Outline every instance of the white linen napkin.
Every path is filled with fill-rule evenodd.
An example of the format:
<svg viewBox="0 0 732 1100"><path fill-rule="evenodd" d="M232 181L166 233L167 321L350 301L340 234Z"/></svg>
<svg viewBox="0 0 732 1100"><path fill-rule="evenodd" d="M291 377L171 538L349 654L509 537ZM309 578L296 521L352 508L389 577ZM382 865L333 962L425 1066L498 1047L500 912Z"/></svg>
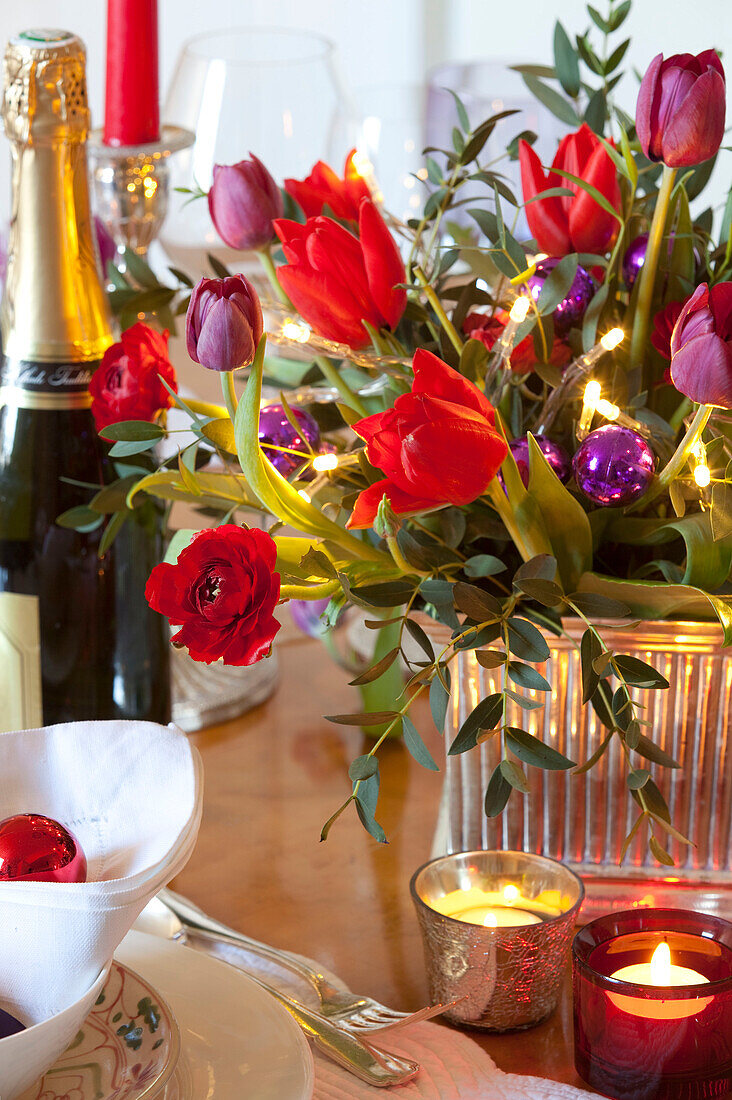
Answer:
<svg viewBox="0 0 732 1100"><path fill-rule="evenodd" d="M202 764L199 754L179 729L146 722L112 721L73 723L0 734L0 819L23 812L39 813L63 823L77 837L89 862L87 883L0 882L0 1006L27 1023L46 1019L79 998L91 985L150 898L183 868L194 846L202 811Z"/></svg>
<svg viewBox="0 0 732 1100"><path fill-rule="evenodd" d="M391 1090L383 1090L361 1082L313 1048L315 1064L315 1087L312 1100L374 1100L390 1091L401 1100L591 1100L598 1095L560 1082L501 1071L480 1045L463 1032L431 1022L422 1022L394 1031L374 1032L372 1038L376 1044L418 1062L421 1068L415 1079ZM318 998L307 982L283 968L274 965L243 948L222 944L213 945L191 933L187 940L191 947L209 952L235 966L239 965L312 1008L318 1009ZM305 959L337 987L344 987L339 978L313 960ZM531 1031L526 1031L523 1042L532 1043Z"/></svg>

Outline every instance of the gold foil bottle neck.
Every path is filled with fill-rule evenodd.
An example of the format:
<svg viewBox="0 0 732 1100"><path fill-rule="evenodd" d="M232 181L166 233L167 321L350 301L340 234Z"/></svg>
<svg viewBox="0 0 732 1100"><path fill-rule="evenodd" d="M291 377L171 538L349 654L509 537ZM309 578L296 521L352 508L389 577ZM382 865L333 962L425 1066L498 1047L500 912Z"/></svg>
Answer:
<svg viewBox="0 0 732 1100"><path fill-rule="evenodd" d="M4 356L33 362L72 363L97 361L113 341L109 306L99 272L89 197L85 142L89 121L85 76L85 49L80 39L63 31L27 31L10 40L5 53L2 115L13 158L13 193L7 275L0 316Z"/></svg>
<svg viewBox="0 0 732 1100"><path fill-rule="evenodd" d="M2 112L6 132L9 140L29 144L53 140L84 141L89 128L89 117L85 73L86 62L84 44L75 35L59 30L30 30L17 35L7 45L4 60L4 90Z"/></svg>

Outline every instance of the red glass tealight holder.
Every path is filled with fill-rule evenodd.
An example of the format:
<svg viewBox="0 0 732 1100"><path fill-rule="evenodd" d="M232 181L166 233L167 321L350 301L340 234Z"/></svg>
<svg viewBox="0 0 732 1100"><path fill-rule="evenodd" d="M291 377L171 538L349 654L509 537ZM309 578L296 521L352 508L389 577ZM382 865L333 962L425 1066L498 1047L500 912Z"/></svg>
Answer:
<svg viewBox="0 0 732 1100"><path fill-rule="evenodd" d="M708 1100L727 1096L732 1086L732 923L716 917L677 909L640 909L621 912L597 919L580 930L573 943L575 1062L578 1073L589 1085L615 1100Z"/></svg>

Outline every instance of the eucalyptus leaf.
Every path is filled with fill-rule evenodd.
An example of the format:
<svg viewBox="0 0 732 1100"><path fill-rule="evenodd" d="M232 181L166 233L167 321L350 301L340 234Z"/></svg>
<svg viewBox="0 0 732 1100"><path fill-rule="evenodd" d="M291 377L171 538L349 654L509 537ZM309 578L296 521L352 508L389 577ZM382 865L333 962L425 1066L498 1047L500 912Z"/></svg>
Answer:
<svg viewBox="0 0 732 1100"><path fill-rule="evenodd" d="M494 693L481 700L464 722L448 751L448 755L458 755L475 747L479 730L495 728L503 715L503 697L501 693Z"/></svg>
<svg viewBox="0 0 732 1100"><path fill-rule="evenodd" d="M501 761L500 766L501 773L504 779L515 789L525 794L530 793L530 788L528 782L524 773L520 766L513 761L506 758Z"/></svg>
<svg viewBox="0 0 732 1100"><path fill-rule="evenodd" d="M526 731L515 727L508 727L505 732L506 744L510 751L526 764L546 770L567 770L576 766L574 762Z"/></svg>
<svg viewBox="0 0 732 1100"><path fill-rule="evenodd" d="M490 778L486 791L484 803L484 809L487 817L492 818L499 816L505 808L511 793L512 787L505 778L499 764L494 770Z"/></svg>
<svg viewBox="0 0 732 1100"><path fill-rule="evenodd" d="M402 727L404 743L410 753L419 764L429 770L439 771L439 767L432 756L415 726L405 714L402 719Z"/></svg>
<svg viewBox="0 0 732 1100"><path fill-rule="evenodd" d="M132 420L110 424L100 430L99 434L103 439L114 442L119 441L153 441L161 439L165 434L160 425L146 421Z"/></svg>
<svg viewBox="0 0 732 1100"><path fill-rule="evenodd" d="M550 653L548 645L543 635L536 626L524 619L512 617L507 620L508 645L510 652L520 659L534 663L542 663L549 659Z"/></svg>

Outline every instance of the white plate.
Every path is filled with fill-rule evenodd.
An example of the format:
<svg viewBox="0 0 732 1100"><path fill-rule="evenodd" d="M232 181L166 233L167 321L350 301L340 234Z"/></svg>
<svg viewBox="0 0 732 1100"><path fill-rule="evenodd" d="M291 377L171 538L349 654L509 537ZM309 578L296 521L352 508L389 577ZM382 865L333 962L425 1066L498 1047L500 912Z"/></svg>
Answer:
<svg viewBox="0 0 732 1100"><path fill-rule="evenodd" d="M247 976L227 964L196 951L148 934L134 931L129 933L115 953L115 958L140 973L165 996L176 1017L181 1033L181 1062L174 1085L166 1088L165 1100L311 1100L314 1080L312 1053L299 1027L280 1005Z"/></svg>

